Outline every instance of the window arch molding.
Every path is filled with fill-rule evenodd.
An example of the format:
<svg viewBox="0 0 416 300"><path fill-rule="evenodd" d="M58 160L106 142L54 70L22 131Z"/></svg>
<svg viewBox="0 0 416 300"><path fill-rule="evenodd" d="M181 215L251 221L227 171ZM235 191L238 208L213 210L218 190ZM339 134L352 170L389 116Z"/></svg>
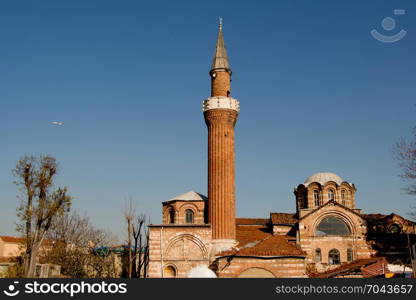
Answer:
<svg viewBox="0 0 416 300"><path fill-rule="evenodd" d="M317 228L322 221L323 220L328 217L335 217L340 219L344 222L345 222L348 227L350 231L350 236L355 236L356 234L355 224L351 218L345 215L340 213L337 211L328 211L317 218L314 223L312 227L311 227L313 235L315 235Z"/></svg>
<svg viewBox="0 0 416 300"><path fill-rule="evenodd" d="M186 214L187 210L191 210L193 212L194 218L194 224L196 220L196 219L199 215L200 211L201 211L196 204L192 203L185 203L178 207L179 215L180 222L184 222L182 223L187 224L186 221ZM188 224L190 224L189 222Z"/></svg>
<svg viewBox="0 0 416 300"><path fill-rule="evenodd" d="M328 253L328 264L333 265L337 265L341 264L341 258L340 251L338 249L332 248Z"/></svg>
<svg viewBox="0 0 416 300"><path fill-rule="evenodd" d="M205 245L202 241L202 240L198 235L194 234L179 234L168 241L168 245L164 251L164 256L167 258L172 247L173 246L174 246L176 242L181 241L188 240L196 244L197 246L201 251L202 255L204 259L208 258L208 251Z"/></svg>
<svg viewBox="0 0 416 300"><path fill-rule="evenodd" d="M315 236L351 236L351 231L349 227L341 218L333 216L329 216L325 218L318 224L318 225L315 230Z"/></svg>
<svg viewBox="0 0 416 300"><path fill-rule="evenodd" d="M184 218L185 224L194 224L195 222L195 213L192 209L188 208L186 210L185 208L184 214Z"/></svg>
<svg viewBox="0 0 416 300"><path fill-rule="evenodd" d="M398 234L402 232L402 230L403 226L399 223L397 222L393 222L395 223L390 224L387 229L388 229L388 232L391 233Z"/></svg>
<svg viewBox="0 0 416 300"><path fill-rule="evenodd" d="M196 204L192 203L184 203L178 207L178 210L183 211L189 208L190 209L194 211L194 213L198 211L198 208Z"/></svg>
<svg viewBox="0 0 416 300"><path fill-rule="evenodd" d="M175 221L177 212L174 207L175 206L169 205L164 208L164 213L165 222L169 224L171 224L175 223L176 219ZM172 221L173 219L173 223Z"/></svg>
<svg viewBox="0 0 416 300"><path fill-rule="evenodd" d="M307 201L309 205L311 206L307 208L315 208L322 205L323 203L323 189L321 184L317 182L312 182L306 187L307 191ZM315 197L316 193L318 197L318 198Z"/></svg>
<svg viewBox="0 0 416 300"><path fill-rule="evenodd" d="M338 202L339 198L339 192L340 186L336 183L332 181L328 181L327 184L326 182L322 188L322 191L324 202L325 203L329 201L330 201L330 198L329 196L331 189L333 193L333 200Z"/></svg>
<svg viewBox="0 0 416 300"><path fill-rule="evenodd" d="M275 278L276 276L269 270L265 268L259 267L249 267L240 273L237 277L240 278L255 278L253 277L260 278Z"/></svg>

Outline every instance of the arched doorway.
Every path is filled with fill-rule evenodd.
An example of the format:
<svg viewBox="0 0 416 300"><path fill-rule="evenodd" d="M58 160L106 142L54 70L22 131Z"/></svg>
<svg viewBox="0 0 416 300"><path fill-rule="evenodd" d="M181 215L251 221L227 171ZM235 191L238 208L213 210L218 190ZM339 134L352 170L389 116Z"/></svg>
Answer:
<svg viewBox="0 0 416 300"><path fill-rule="evenodd" d="M253 268L246 269L246 270L239 274L241 275L237 276L240 278L275 278L274 274L266 269L253 267Z"/></svg>
<svg viewBox="0 0 416 300"><path fill-rule="evenodd" d="M176 269L172 266L167 266L164 268L163 277L166 278L176 278L177 274L176 273Z"/></svg>

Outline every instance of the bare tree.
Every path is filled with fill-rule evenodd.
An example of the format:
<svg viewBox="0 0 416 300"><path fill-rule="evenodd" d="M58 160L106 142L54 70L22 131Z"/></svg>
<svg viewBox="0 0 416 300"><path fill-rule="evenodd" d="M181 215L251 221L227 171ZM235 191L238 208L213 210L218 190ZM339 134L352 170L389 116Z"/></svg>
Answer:
<svg viewBox="0 0 416 300"><path fill-rule="evenodd" d="M129 278L136 277L147 277L147 272L149 252L148 244L149 234L148 230L146 227L146 215L144 214L137 215L135 210L133 207L131 199L124 212L124 216L127 224L127 244L126 248L127 254L127 275Z"/></svg>
<svg viewBox="0 0 416 300"><path fill-rule="evenodd" d="M133 249L133 277L138 277L138 278L147 276L148 256L149 249L148 245L149 233L146 227L146 214L142 214L137 216L135 224L134 222L133 231L134 244Z"/></svg>
<svg viewBox="0 0 416 300"><path fill-rule="evenodd" d="M22 193L21 202L17 210L17 215L20 220L17 225L17 228L25 237L26 248L24 258L24 271L25 277L33 277L38 253L46 235L56 217L61 215L70 208L72 198L67 195L67 188L59 188L52 190L54 186L54 176L57 174L58 166L55 158L51 156L41 156L37 158L33 156L25 156L21 158L12 172L17 179L14 183L19 186Z"/></svg>
<svg viewBox="0 0 416 300"><path fill-rule="evenodd" d="M97 277L116 277L116 273L115 258L109 246L115 243L115 238L109 232L95 228L91 223L88 217L79 215L75 211L70 214L66 214L54 222L52 227L48 234L47 238L55 241L53 248L44 255L43 259L47 262L54 263L60 265L62 274L74 278Z"/></svg>
<svg viewBox="0 0 416 300"><path fill-rule="evenodd" d="M130 200L128 205L125 210L124 215L127 225L127 236L128 266L128 278L132 278L133 267L132 250L132 235L133 219L135 215L135 211Z"/></svg>
<svg viewBox="0 0 416 300"><path fill-rule="evenodd" d="M399 176L409 183L404 190L410 195L416 196L416 126L413 130L413 137L409 142L402 138L394 147L394 152L397 160L398 160L400 168L402 169L402 173ZM410 214L415 218L416 217L416 213L415 211Z"/></svg>

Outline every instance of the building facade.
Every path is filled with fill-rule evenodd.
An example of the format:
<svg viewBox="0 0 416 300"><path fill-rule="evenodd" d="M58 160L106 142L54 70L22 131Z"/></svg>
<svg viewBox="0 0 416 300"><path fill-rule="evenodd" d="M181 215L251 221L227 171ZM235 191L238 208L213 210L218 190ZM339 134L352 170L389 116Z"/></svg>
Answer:
<svg viewBox="0 0 416 300"><path fill-rule="evenodd" d="M405 261L409 256L408 246L403 239L410 236L409 243L414 243L415 223L397 215L365 214L356 207L355 198L356 186L331 172L322 172L312 175L294 189L296 211L292 213L284 213L272 212L268 218L235 218L235 200L234 130L240 111L240 103L231 96L231 80L232 72L227 56L221 23L210 73L211 81L211 96L203 101L203 112L208 131L208 197L191 191L162 203L162 224L149 225L149 245L150 249L149 268L149 277L191 277L195 277L193 270L205 268L207 272L201 273L200 278L211 272L214 277L306 277L331 271L343 266L363 261L368 265L373 262L380 262L373 257L382 256L388 259Z"/></svg>

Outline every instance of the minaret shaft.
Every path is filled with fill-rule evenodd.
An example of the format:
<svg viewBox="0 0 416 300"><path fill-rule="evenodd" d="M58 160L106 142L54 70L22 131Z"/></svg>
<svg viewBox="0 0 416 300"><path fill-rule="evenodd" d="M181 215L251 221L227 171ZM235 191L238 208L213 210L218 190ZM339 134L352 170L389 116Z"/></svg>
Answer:
<svg viewBox="0 0 416 300"><path fill-rule="evenodd" d="M229 109L212 109L204 113L205 119L208 129L208 197L209 201L208 208L209 218L212 228L212 236L213 240L235 240L235 179L234 136L234 126L236 122L238 114L235 110Z"/></svg>
<svg viewBox="0 0 416 300"><path fill-rule="evenodd" d="M216 72L216 77L211 79L211 96L220 96L229 97L230 95L231 89L230 84L231 80L231 76L229 72L221 71L223 72Z"/></svg>

